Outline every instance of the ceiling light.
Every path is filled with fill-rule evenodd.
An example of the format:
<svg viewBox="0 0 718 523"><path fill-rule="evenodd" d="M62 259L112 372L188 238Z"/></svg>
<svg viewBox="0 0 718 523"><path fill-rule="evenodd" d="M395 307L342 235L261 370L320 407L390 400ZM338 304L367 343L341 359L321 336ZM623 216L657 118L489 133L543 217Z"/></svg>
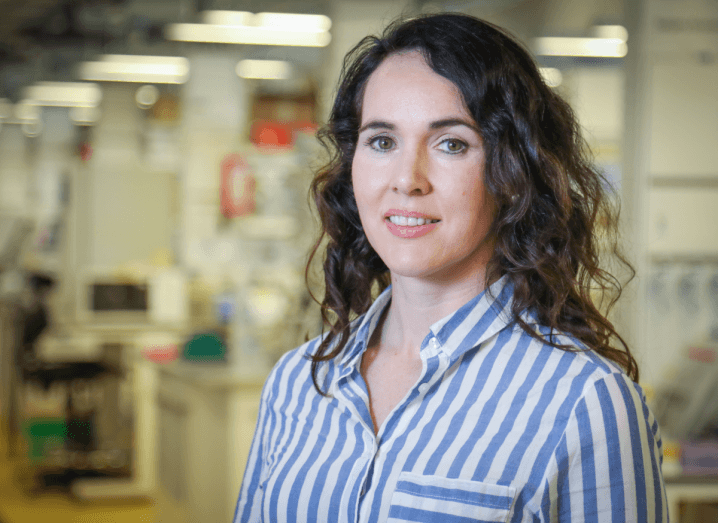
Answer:
<svg viewBox="0 0 718 523"><path fill-rule="evenodd" d="M231 26L261 27L280 30L315 32L322 32L329 31L331 24L330 18L324 15L318 15L283 13L274 13L264 12L256 14L244 11L232 11L212 10L202 12L202 20L204 24Z"/></svg>
<svg viewBox="0 0 718 523"><path fill-rule="evenodd" d="M20 125L25 135L30 137L37 136L40 132L42 128L41 115L41 106L29 100L21 100L15 104L4 98L0 98L0 123Z"/></svg>
<svg viewBox="0 0 718 523"><path fill-rule="evenodd" d="M169 40L193 42L237 44L321 47L328 45L332 36L326 31L318 32L310 31L278 29L270 27L219 25L181 23L167 25L166 36Z"/></svg>
<svg viewBox="0 0 718 523"><path fill-rule="evenodd" d="M241 60L236 67L236 71L239 77L250 79L289 79L292 74L292 67L287 61L263 60Z"/></svg>
<svg viewBox="0 0 718 523"><path fill-rule="evenodd" d="M255 15L255 25L280 30L322 32L328 31L331 27L331 21L327 16L323 15L292 14L286 13L269 13L266 12Z"/></svg>
<svg viewBox="0 0 718 523"><path fill-rule="evenodd" d="M619 58L624 57L627 53L627 47L626 42L616 38L586 38L564 37L543 37L534 39L534 47L536 55L547 56L601 57L610 57Z"/></svg>
<svg viewBox="0 0 718 523"><path fill-rule="evenodd" d="M562 74L560 70L556 68L543 67L538 69L548 87L558 87L562 82Z"/></svg>
<svg viewBox="0 0 718 523"><path fill-rule="evenodd" d="M102 96L101 90L97 84L91 83L69 82L39 82L31 86L27 87L23 90L23 97L27 103L42 106L75 107L92 107L96 106L100 103Z"/></svg>
<svg viewBox="0 0 718 523"><path fill-rule="evenodd" d="M626 28L620 25L597 25L592 27L591 32L592 36L597 38L614 39L618 39L624 42L628 41L628 32Z"/></svg>
<svg viewBox="0 0 718 523"><path fill-rule="evenodd" d="M235 11L213 10L211 11L204 11L202 14L202 20L204 24L217 25L246 26L255 25L254 21L255 15L252 13L244 11Z"/></svg>
<svg viewBox="0 0 718 523"><path fill-rule="evenodd" d="M150 56L134 55L103 55L99 61L85 62L80 65L80 77L86 80L155 83L182 84L186 82L189 74L189 61L183 57Z"/></svg>
<svg viewBox="0 0 718 523"><path fill-rule="evenodd" d="M27 100L22 100L14 105L14 115L17 120L22 121L35 121L40 119L40 109L38 105L30 102Z"/></svg>
<svg viewBox="0 0 718 523"><path fill-rule="evenodd" d="M100 119L100 110L96 107L91 107L79 106L70 108L70 120L77 125L86 126L95 124Z"/></svg>

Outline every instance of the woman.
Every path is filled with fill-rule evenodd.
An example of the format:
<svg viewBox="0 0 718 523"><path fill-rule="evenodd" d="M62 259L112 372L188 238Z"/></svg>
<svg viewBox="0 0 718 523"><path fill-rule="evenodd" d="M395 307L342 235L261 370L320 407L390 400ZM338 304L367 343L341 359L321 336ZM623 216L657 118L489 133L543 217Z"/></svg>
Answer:
<svg viewBox="0 0 718 523"><path fill-rule="evenodd" d="M616 215L611 211L600 174L587 162L572 111L543 81L529 54L498 28L469 16L446 14L421 17L389 26L382 38L366 38L349 55L325 135L336 154L312 186L326 238L324 317L331 331L282 357L264 387L256 432L240 494L235 521L444 521L667 521L658 427L637 384L637 364L611 324L591 301L591 287L621 292L618 282L598 267L597 227L600 220L614 233Z"/></svg>

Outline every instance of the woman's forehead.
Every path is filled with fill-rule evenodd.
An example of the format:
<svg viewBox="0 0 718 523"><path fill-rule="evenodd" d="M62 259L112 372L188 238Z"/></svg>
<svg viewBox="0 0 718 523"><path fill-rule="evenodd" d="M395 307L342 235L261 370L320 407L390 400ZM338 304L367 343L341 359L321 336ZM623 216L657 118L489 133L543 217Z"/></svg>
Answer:
<svg viewBox="0 0 718 523"><path fill-rule="evenodd" d="M465 104L460 90L452 81L438 74L430 67L423 54L418 51L406 51L388 56L370 76L364 89L361 114L362 123L371 118L400 118L409 117L416 119L422 116L430 120L436 118L460 117L473 119Z"/></svg>

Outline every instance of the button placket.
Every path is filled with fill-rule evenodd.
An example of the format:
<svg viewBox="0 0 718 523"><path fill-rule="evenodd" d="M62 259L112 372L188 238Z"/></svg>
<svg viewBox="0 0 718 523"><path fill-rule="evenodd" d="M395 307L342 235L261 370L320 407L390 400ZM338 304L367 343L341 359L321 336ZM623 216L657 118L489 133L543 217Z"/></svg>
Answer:
<svg viewBox="0 0 718 523"><path fill-rule="evenodd" d="M362 497L366 494L367 488L367 480L370 474L374 475L373 474L373 470L375 466L377 457L378 457L380 450L379 444L375 439L373 442L373 452L371 456L369 456L369 464L360 492L360 497Z"/></svg>

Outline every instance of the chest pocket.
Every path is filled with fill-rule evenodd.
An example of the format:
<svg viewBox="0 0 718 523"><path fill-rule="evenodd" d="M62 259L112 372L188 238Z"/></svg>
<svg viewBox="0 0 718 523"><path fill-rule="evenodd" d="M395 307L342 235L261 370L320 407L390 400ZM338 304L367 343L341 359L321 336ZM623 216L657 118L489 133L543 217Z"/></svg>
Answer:
<svg viewBox="0 0 718 523"><path fill-rule="evenodd" d="M399 476L396 488L392 496L388 519L388 523L396 523L409 521L427 523L457 523L478 522L495 523L508 521L513 503L516 489L512 487L472 481L420 475L403 472Z"/></svg>

